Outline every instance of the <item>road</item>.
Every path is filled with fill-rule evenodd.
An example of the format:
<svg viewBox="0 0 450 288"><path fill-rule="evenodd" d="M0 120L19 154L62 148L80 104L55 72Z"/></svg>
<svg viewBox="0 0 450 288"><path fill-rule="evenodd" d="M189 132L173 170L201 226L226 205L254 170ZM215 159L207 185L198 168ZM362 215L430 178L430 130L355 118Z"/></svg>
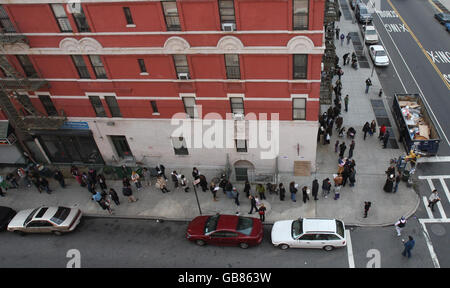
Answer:
<svg viewBox="0 0 450 288"><path fill-rule="evenodd" d="M377 12L373 14L374 18L374 23L381 39L381 43L386 49L391 60L390 67L376 69L378 75L385 91L387 96L392 96L394 92L421 93L425 97L443 135L439 155L444 156L450 155L450 148L448 141L450 137L450 114L448 110L450 106L450 40L449 33L445 31L444 26L438 23L434 16L437 11L434 6L427 1L415 0L404 1L400 0L381 0L381 7L376 7Z"/></svg>
<svg viewBox="0 0 450 288"><path fill-rule="evenodd" d="M80 264L81 268L98 267L206 268L348 268L350 263L349 256L353 252L353 260L356 268L375 267L403 267L408 268L433 267L426 244L415 220L411 220L405 229L403 237L397 237L393 227L377 228L355 228L350 232L352 247L337 249L330 252L314 249L289 249L284 251L272 246L270 240L271 225L264 226L264 240L260 246L243 249L236 247L198 246L186 240L184 235L187 224L183 222L169 222L157 223L153 220L142 220L99 218L85 218L81 226L72 233L61 236L47 235L27 235L23 237L9 232L0 233L0 267L47 267L64 268L71 259L66 257L68 250L77 249L80 253ZM403 246L400 238L406 238L410 234L417 240L412 259L407 259L400 255Z"/></svg>

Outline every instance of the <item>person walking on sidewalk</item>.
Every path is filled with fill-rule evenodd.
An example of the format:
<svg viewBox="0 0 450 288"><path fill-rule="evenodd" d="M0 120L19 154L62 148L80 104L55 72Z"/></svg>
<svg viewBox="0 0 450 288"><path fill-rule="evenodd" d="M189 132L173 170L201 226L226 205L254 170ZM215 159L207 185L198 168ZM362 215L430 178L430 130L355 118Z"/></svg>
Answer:
<svg viewBox="0 0 450 288"><path fill-rule="evenodd" d="M372 136L376 133L376 127L377 125L375 120L373 120L370 125L370 129L372 130L369 131L369 135Z"/></svg>
<svg viewBox="0 0 450 288"><path fill-rule="evenodd" d="M179 176L177 172L176 171L175 169L171 174L171 178L174 184L174 189L177 189L179 186Z"/></svg>
<svg viewBox="0 0 450 288"><path fill-rule="evenodd" d="M200 174L199 177L200 181L199 183L201 187L203 192L206 192L208 189L206 177L202 174Z"/></svg>
<svg viewBox="0 0 450 288"><path fill-rule="evenodd" d="M350 55L350 53L347 53L343 55L343 65L344 67L347 63L347 60Z"/></svg>
<svg viewBox="0 0 450 288"><path fill-rule="evenodd" d="M356 186L355 185L356 179L355 180L356 172L356 171L354 167L349 166L350 168L349 182L350 182L349 186L352 187Z"/></svg>
<svg viewBox="0 0 450 288"><path fill-rule="evenodd" d="M348 94L344 97L345 111L346 112L348 112L349 96Z"/></svg>
<svg viewBox="0 0 450 288"><path fill-rule="evenodd" d="M397 232L397 236L401 236L401 232L404 227L406 226L406 222L407 222L405 218L403 216L394 224L395 226L395 228Z"/></svg>
<svg viewBox="0 0 450 288"><path fill-rule="evenodd" d="M135 202L139 199L136 199L133 195L132 191L131 186L124 186L122 190L123 195L127 197L128 197L128 201L129 203L134 202Z"/></svg>
<svg viewBox="0 0 450 288"><path fill-rule="evenodd" d="M329 178L327 178L323 180L322 187L322 194L324 198L327 198L330 192L331 188L331 183Z"/></svg>
<svg viewBox="0 0 450 288"><path fill-rule="evenodd" d="M335 145L335 153L339 152L338 151L339 145L339 140L336 140Z"/></svg>
<svg viewBox="0 0 450 288"><path fill-rule="evenodd" d="M307 201L309 201L308 191L308 187L306 186L305 185L302 189L303 202L306 204Z"/></svg>
<svg viewBox="0 0 450 288"><path fill-rule="evenodd" d="M62 188L65 188L66 185L65 184L64 177L62 173L59 169L57 169L54 174L54 179L57 180Z"/></svg>
<svg viewBox="0 0 450 288"><path fill-rule="evenodd" d="M108 192L109 196L114 202L118 207L120 204L119 198L117 192L112 188L110 188Z"/></svg>
<svg viewBox="0 0 450 288"><path fill-rule="evenodd" d="M317 195L318 197L319 184L317 179L314 179L312 185L312 196L313 196L315 201L317 201L318 200Z"/></svg>
<svg viewBox="0 0 450 288"><path fill-rule="evenodd" d="M258 184L256 188L256 190L258 193L259 197L261 200L265 200L266 199L265 194L265 189L263 185L262 184Z"/></svg>
<svg viewBox="0 0 450 288"><path fill-rule="evenodd" d="M262 205L261 203L260 209L259 207L258 211L260 218L261 222L264 222L265 220L265 214L266 208L263 203Z"/></svg>
<svg viewBox="0 0 450 288"><path fill-rule="evenodd" d="M228 198L232 199L233 198L232 193L233 186L231 182L229 181L227 181L227 182L224 189L225 193L226 194Z"/></svg>
<svg viewBox="0 0 450 288"><path fill-rule="evenodd" d="M336 119L336 129L338 132L341 128L343 124L343 118L342 116L338 116Z"/></svg>
<svg viewBox="0 0 450 288"><path fill-rule="evenodd" d="M103 174L101 173L97 175L97 183L98 181L100 188L103 190L101 191L106 191L107 189L106 180Z"/></svg>
<svg viewBox="0 0 450 288"><path fill-rule="evenodd" d="M379 132L379 137L378 135L379 140L382 140L384 135L386 131L386 127L383 123L380 127Z"/></svg>
<svg viewBox="0 0 450 288"><path fill-rule="evenodd" d="M388 139L389 141L390 134L389 130L386 130L386 131L383 136L383 149L386 149L387 147Z"/></svg>
<svg viewBox="0 0 450 288"><path fill-rule="evenodd" d="M181 187L183 188L186 193L189 192L189 188L190 189L188 185L188 181L184 175L181 175L180 182Z"/></svg>
<svg viewBox="0 0 450 288"><path fill-rule="evenodd" d="M296 194L298 191L297 186L298 188L298 184L295 184L295 183L293 180L290 184L289 188L290 190L291 196L291 200L294 202L296 202Z"/></svg>
<svg viewBox="0 0 450 288"><path fill-rule="evenodd" d="M282 182L281 184L280 182L279 187L280 197L280 201L284 201L286 192L286 190Z"/></svg>
<svg viewBox="0 0 450 288"><path fill-rule="evenodd" d="M132 181L135 185L138 191L140 190L142 186L140 181L140 177L138 173L136 171L132 171L131 179Z"/></svg>
<svg viewBox="0 0 450 288"><path fill-rule="evenodd" d="M340 191L342 186L343 180L343 178L341 174L339 174L334 177L334 181L335 185L334 189L335 195L334 200L338 200L340 197Z"/></svg>
<svg viewBox="0 0 450 288"><path fill-rule="evenodd" d="M341 172L342 179L343 177L342 187L345 187L345 185L350 176L350 172L351 173L349 165L344 165L344 169L342 173Z"/></svg>
<svg viewBox="0 0 450 288"><path fill-rule="evenodd" d="M247 199L250 195L251 186L248 180L246 180L245 183L244 191L246 194Z"/></svg>
<svg viewBox="0 0 450 288"><path fill-rule="evenodd" d="M338 28L337 26L335 29L336 40L339 40L340 30L339 26Z"/></svg>
<svg viewBox="0 0 450 288"><path fill-rule="evenodd" d="M218 201L217 198L217 191L221 188L217 186L216 185L214 182L211 182L210 186L210 190L213 195L213 201Z"/></svg>
<svg viewBox="0 0 450 288"><path fill-rule="evenodd" d="M200 175L200 174L197 168L195 167L193 167L192 176L195 179L193 180L198 180ZM197 183L196 185L197 189L199 187L199 183Z"/></svg>
<svg viewBox="0 0 450 288"><path fill-rule="evenodd" d="M165 174L165 166L162 165L162 164L158 164L160 165L155 167L157 171L158 175L162 176L162 178L163 176L166 181L167 179L167 178Z"/></svg>
<svg viewBox="0 0 450 288"><path fill-rule="evenodd" d="M363 130L364 136L363 138L365 141L366 137L366 136L370 129L370 124L367 122L366 122L363 127L362 132Z"/></svg>
<svg viewBox="0 0 450 288"><path fill-rule="evenodd" d="M369 210L371 206L371 202L367 201L365 201L364 204L364 218L367 218L367 215Z"/></svg>
<svg viewBox="0 0 450 288"><path fill-rule="evenodd" d="M342 33L340 37L341 42L341 46L343 46L344 41L345 37L344 33Z"/></svg>
<svg viewBox="0 0 450 288"><path fill-rule="evenodd" d="M412 236L408 236L408 240L409 239L405 244L404 242L404 251L402 253L403 256L410 258L411 256L411 251L414 247L415 245L415 241ZM403 239L402 241L404 241Z"/></svg>
<svg viewBox="0 0 450 288"><path fill-rule="evenodd" d="M342 158L344 157L344 154L347 147L346 146L345 142L341 142L343 143L339 145L340 151L339 157Z"/></svg>
<svg viewBox="0 0 450 288"><path fill-rule="evenodd" d="M353 139L352 142L350 145L348 157L350 159L354 158L353 157L353 153L355 146L355 142Z"/></svg>
<svg viewBox="0 0 450 288"><path fill-rule="evenodd" d="M370 78L367 78L365 82L366 84L365 94L368 94L369 90L369 87L372 86L372 83Z"/></svg>
<svg viewBox="0 0 450 288"><path fill-rule="evenodd" d="M349 45L351 38L350 32L349 31L346 37L347 41L347 45Z"/></svg>
<svg viewBox="0 0 450 288"><path fill-rule="evenodd" d="M239 193L235 187L233 187L233 191L232 192L235 203L238 206L240 206L239 197Z"/></svg>
<svg viewBox="0 0 450 288"><path fill-rule="evenodd" d="M432 211L433 213L434 211L434 207L436 204L436 203L440 201L440 198L439 198L437 189L434 189L431 194L428 200L429 202L428 207L430 207Z"/></svg>
<svg viewBox="0 0 450 288"><path fill-rule="evenodd" d="M143 171L144 180L147 186L151 186L151 174L150 170L145 167L144 166Z"/></svg>
<svg viewBox="0 0 450 288"><path fill-rule="evenodd" d="M256 205L256 200L254 196L250 195L249 197L251 206L251 209L249 213L247 214L251 214L253 213L253 209L255 209L255 212L259 210L258 209Z"/></svg>

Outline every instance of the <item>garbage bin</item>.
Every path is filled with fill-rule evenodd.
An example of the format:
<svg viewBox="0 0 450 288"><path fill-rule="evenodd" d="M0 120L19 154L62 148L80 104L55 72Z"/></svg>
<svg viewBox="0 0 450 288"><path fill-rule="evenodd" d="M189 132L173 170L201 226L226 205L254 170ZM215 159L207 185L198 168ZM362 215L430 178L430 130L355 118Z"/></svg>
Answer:
<svg viewBox="0 0 450 288"><path fill-rule="evenodd" d="M410 171L408 170L404 170L402 174L402 180L405 182L407 182L410 176Z"/></svg>

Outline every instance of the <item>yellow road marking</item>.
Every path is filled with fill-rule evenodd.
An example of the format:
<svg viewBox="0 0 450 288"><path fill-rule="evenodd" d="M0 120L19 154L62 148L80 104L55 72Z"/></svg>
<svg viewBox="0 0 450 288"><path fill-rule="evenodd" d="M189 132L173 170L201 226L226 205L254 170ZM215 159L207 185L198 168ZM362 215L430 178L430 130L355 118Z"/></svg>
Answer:
<svg viewBox="0 0 450 288"><path fill-rule="evenodd" d="M434 62L433 62L431 58L423 47L422 45L405 21L390 0L387 0L387 1L394 11L395 11L399 18L403 23L408 30L411 36L412 36L414 40L428 60L440 77L449 90L450 90L450 85Z"/></svg>
<svg viewBox="0 0 450 288"><path fill-rule="evenodd" d="M443 13L443 12L432 0L428 0L431 5L435 7L438 11L439 13Z"/></svg>

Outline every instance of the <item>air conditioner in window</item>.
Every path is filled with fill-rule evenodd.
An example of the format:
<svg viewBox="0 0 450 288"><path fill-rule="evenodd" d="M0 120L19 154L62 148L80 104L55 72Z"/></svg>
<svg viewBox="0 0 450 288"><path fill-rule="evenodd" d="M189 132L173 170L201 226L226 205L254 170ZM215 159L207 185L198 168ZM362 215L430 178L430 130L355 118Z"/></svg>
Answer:
<svg viewBox="0 0 450 288"><path fill-rule="evenodd" d="M178 73L178 79L181 80L188 80L189 78L189 77L188 73Z"/></svg>
<svg viewBox="0 0 450 288"><path fill-rule="evenodd" d="M245 115L240 113L235 113L237 114L233 114L233 119L236 120L243 120L245 119Z"/></svg>
<svg viewBox="0 0 450 288"><path fill-rule="evenodd" d="M235 24L233 23L223 23L222 25L222 29L223 31L227 31L229 32L237 30L235 28Z"/></svg>

